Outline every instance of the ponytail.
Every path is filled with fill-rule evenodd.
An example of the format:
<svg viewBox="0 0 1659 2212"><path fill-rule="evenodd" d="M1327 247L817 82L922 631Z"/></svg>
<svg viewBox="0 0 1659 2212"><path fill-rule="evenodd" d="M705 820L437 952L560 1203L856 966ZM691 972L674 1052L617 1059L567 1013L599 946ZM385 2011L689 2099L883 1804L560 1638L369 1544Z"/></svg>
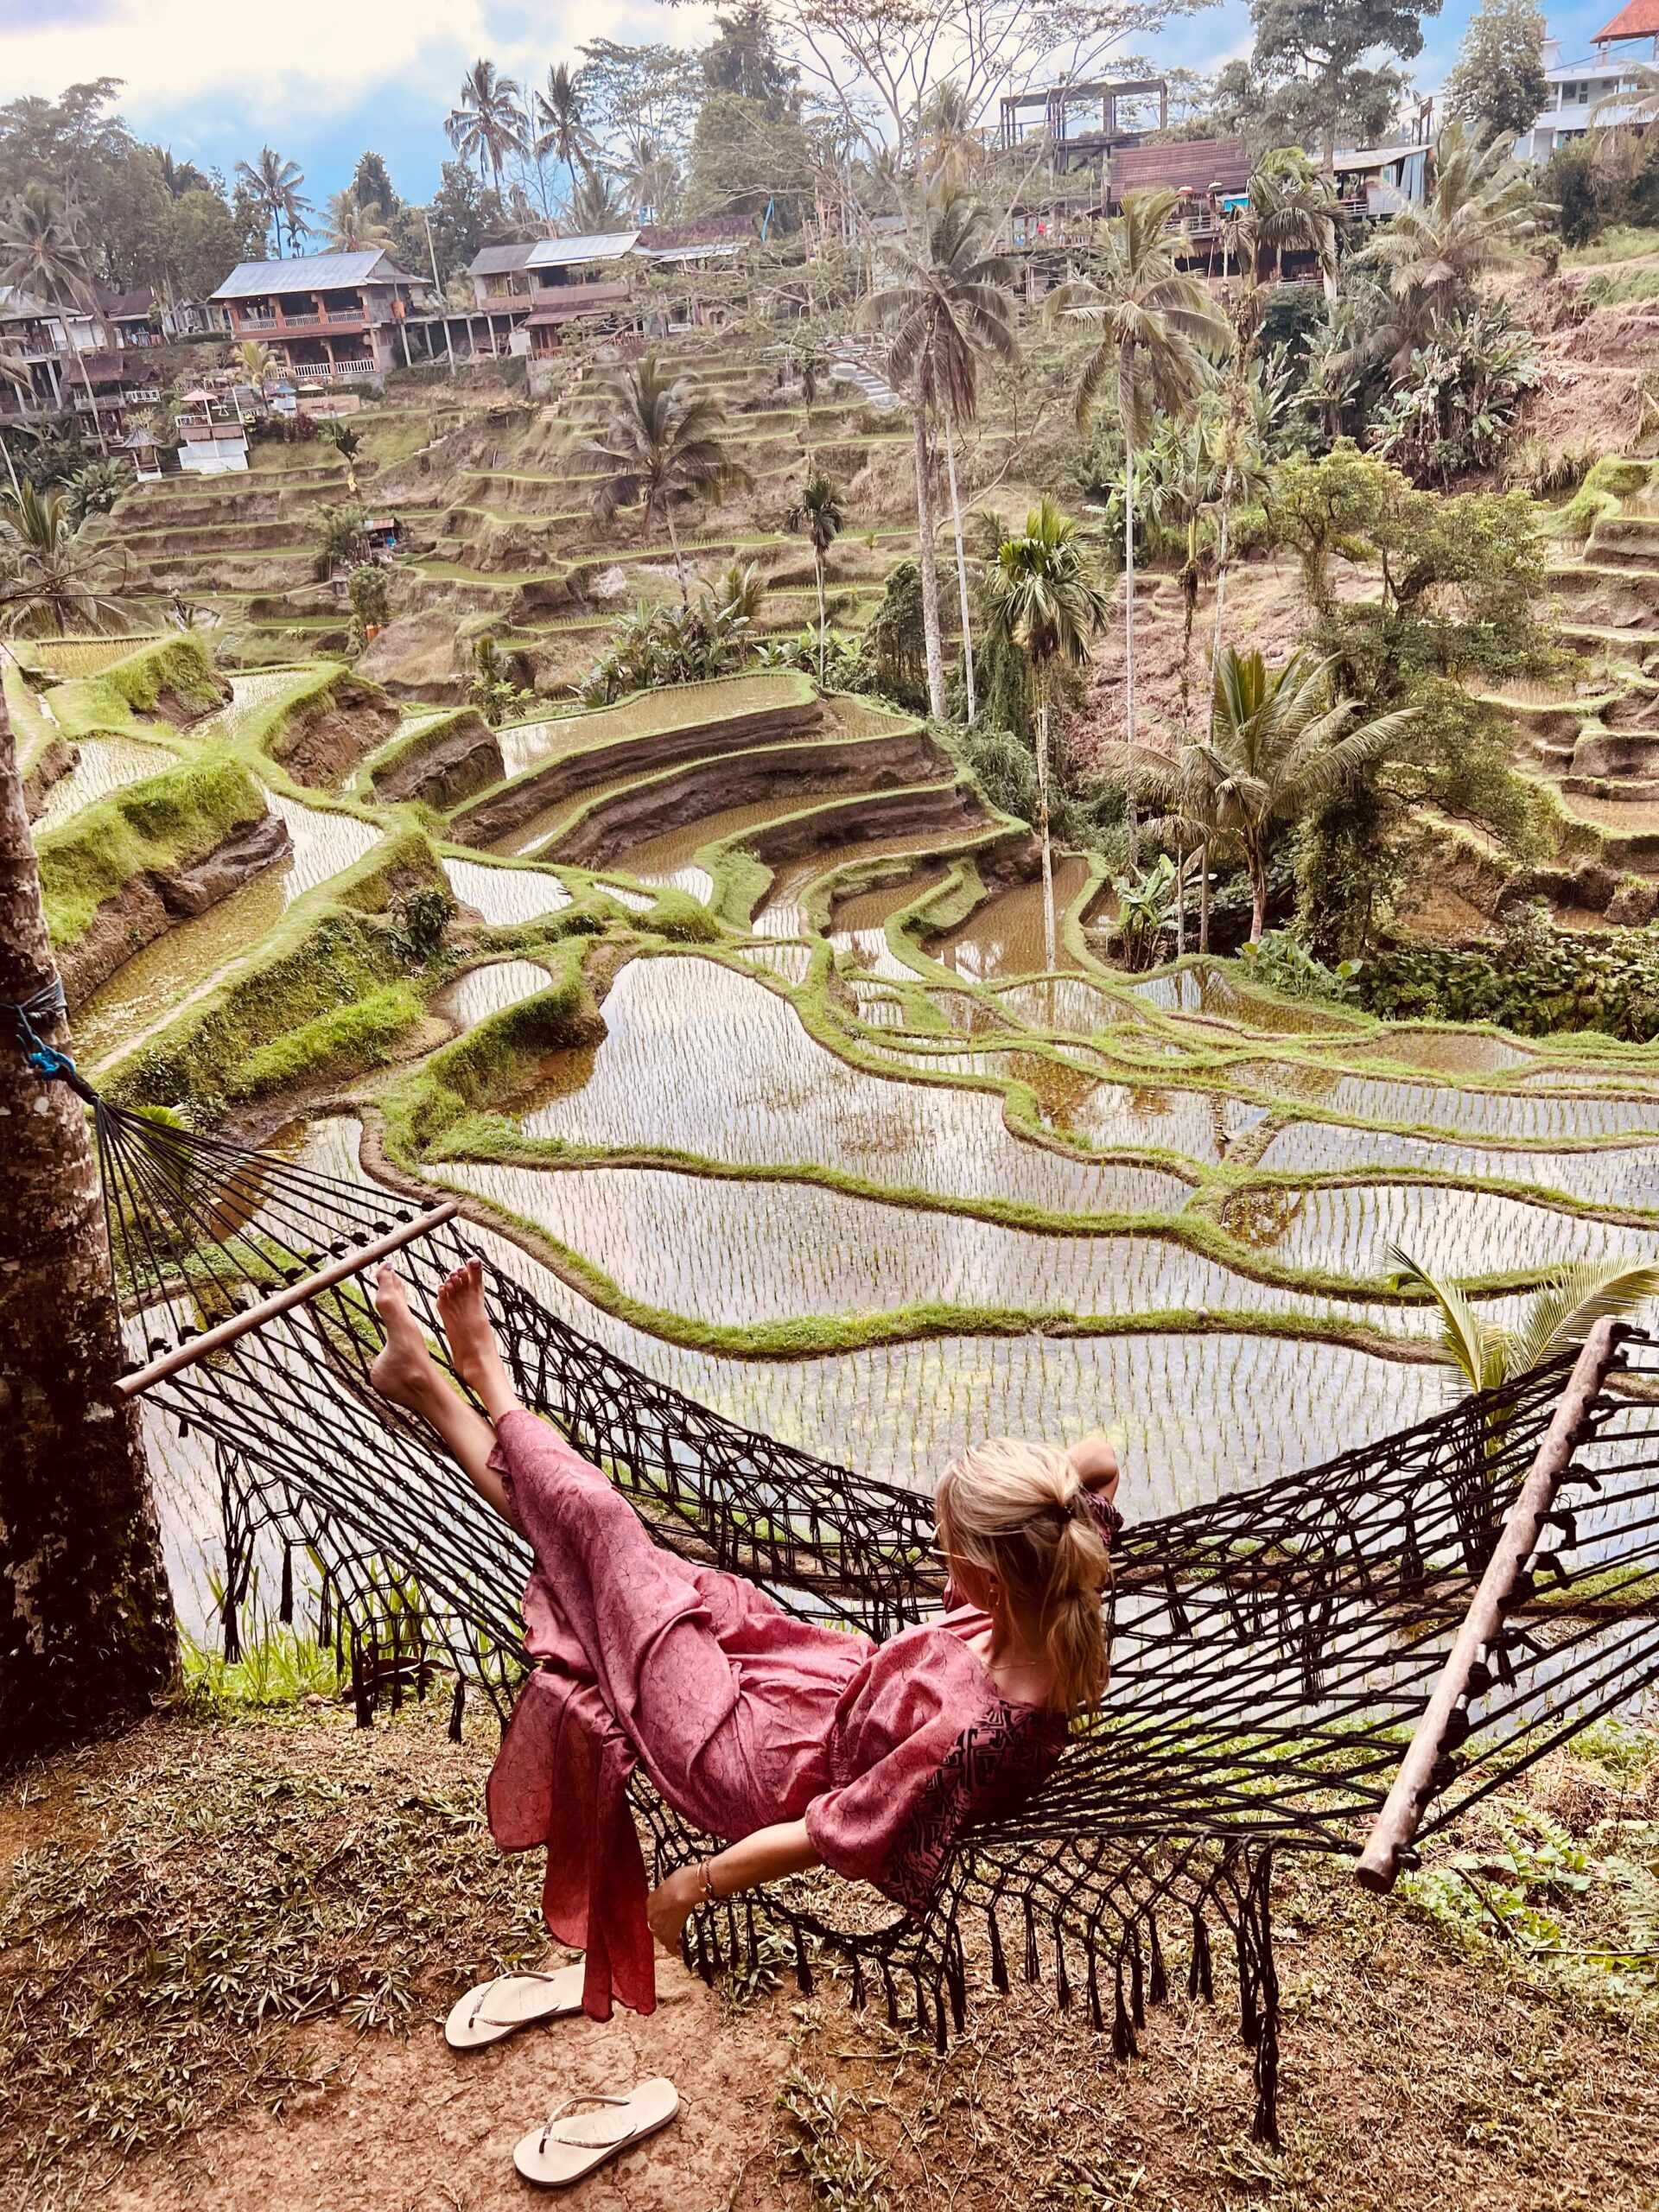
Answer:
<svg viewBox="0 0 1659 2212"><path fill-rule="evenodd" d="M1106 1687L1109 1667L1102 1595L1109 1580L1109 1560L1081 1480L1068 1455L1051 1446L1001 1437L968 1449L945 1470L936 1490L935 1508L941 1539L948 1551L999 1579L1033 1643L1041 1647L1050 1669L1052 1707L1067 1713L1096 1705Z"/></svg>

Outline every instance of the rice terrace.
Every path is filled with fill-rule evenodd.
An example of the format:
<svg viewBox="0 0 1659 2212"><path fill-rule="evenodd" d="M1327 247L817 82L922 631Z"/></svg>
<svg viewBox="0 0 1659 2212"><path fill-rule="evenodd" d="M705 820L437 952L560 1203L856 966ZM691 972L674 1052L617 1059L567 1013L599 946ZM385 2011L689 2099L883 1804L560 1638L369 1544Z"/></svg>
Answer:
<svg viewBox="0 0 1659 2212"><path fill-rule="evenodd" d="M454 35L366 11L353 59L301 0L278 73L215 52L147 0L121 25L25 3L0 101L0 2211L475 2212L553 2192L637 2212L1195 2212L1659 2207L1659 8L1334 0L766 0L527 20L485 5Z"/></svg>

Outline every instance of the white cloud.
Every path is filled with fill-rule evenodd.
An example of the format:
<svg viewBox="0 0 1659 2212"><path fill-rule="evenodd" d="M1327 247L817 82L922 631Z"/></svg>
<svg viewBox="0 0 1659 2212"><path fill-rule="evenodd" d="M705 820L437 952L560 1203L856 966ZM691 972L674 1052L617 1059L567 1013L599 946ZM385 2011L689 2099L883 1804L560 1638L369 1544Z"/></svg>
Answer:
<svg viewBox="0 0 1659 2212"><path fill-rule="evenodd" d="M177 144L208 146L230 133L276 136L296 124L372 111L376 93L395 86L401 97L429 83L435 102L451 99L461 70L478 54L490 54L505 72L538 78L549 62L596 35L688 41L705 34L710 11L698 6L665 14L638 0L587 0L550 14L536 37L525 37L516 10L512 32L492 31L488 0L283 0L276 10L226 5L225 0L122 0L29 23L20 19L30 0L12 0L21 14L0 5L0 82L9 92L54 95L71 83L105 75L122 79L121 110L137 128L164 116Z"/></svg>

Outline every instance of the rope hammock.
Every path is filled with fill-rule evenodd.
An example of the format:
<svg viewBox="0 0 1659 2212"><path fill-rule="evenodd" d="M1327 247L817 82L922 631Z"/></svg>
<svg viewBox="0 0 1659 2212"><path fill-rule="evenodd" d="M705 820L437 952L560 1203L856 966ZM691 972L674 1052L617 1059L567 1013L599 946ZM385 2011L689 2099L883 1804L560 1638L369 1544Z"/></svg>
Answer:
<svg viewBox="0 0 1659 2212"><path fill-rule="evenodd" d="M893 2022L944 2043L964 2019L970 1942L998 1988L1050 1972L1060 2005L1080 2002L1123 2057L1174 1974L1209 1998L1223 1961L1236 1978L1243 2040L1254 2050L1256 2135L1276 2143L1277 1993L1269 1900L1276 1852L1358 1853L1361 1878L1385 1888L1425 1835L1659 1678L1659 1345L1604 1321L1581 1351L1324 1465L1124 1531L1115 1552L1111 1689L1036 1798L946 1855L934 1905L919 1925L865 1891L819 1873L701 1912L687 1929L687 1959L706 1975L762 1955L791 1961L804 1991L826 1961ZM394 1250L418 1321L442 1354L435 1291L470 1250L454 1204L419 1204L93 1099L106 1216L130 1364L121 1389L209 1440L222 1494L226 1652L233 1657L256 1538L282 1545L282 1617L294 1616L296 1560L322 1637L340 1651L359 1716L453 1675L454 1733L469 1684L505 1713L523 1669L519 1599L531 1560L417 1420L375 1395L367 1371L380 1343L364 1271ZM919 1618L941 1596L929 1500L742 1429L578 1334L486 1256L486 1294L518 1394L620 1485L659 1542L683 1557L746 1575L803 1616L886 1635ZM706 1847L636 1777L658 1879Z"/></svg>

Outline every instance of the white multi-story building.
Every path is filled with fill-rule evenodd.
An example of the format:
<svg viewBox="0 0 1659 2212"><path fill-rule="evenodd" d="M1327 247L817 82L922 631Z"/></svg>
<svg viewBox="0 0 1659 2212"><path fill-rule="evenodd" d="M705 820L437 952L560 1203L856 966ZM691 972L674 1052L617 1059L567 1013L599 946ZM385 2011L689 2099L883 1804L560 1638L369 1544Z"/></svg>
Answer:
<svg viewBox="0 0 1659 2212"><path fill-rule="evenodd" d="M1659 67L1659 0L1632 0L1593 36L1591 59L1563 59L1559 41L1550 41L1546 48L1546 75L1550 88L1547 103L1529 130L1520 135L1515 150L1518 158L1544 162L1558 145L1584 135L1590 129L1616 125L1630 111L1619 99L1620 93L1634 94L1641 80L1637 64Z"/></svg>

